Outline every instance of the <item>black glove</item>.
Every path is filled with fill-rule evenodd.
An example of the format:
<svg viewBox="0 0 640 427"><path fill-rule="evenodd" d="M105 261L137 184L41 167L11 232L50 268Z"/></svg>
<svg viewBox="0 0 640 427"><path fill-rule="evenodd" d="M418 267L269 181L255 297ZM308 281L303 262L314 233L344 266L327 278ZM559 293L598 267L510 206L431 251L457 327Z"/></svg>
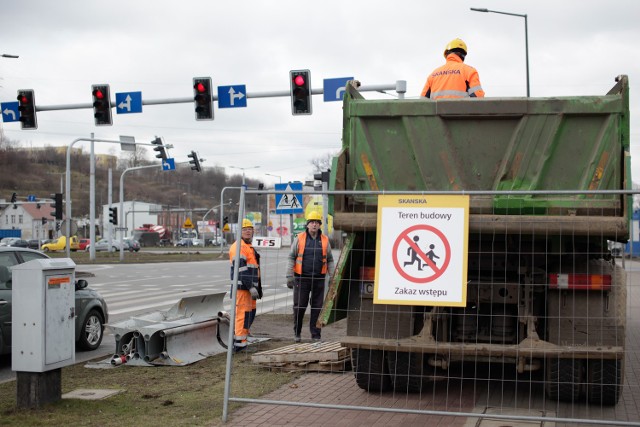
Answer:
<svg viewBox="0 0 640 427"><path fill-rule="evenodd" d="M287 287L290 289L293 289L295 282L295 278L293 277L287 277L286 280Z"/></svg>

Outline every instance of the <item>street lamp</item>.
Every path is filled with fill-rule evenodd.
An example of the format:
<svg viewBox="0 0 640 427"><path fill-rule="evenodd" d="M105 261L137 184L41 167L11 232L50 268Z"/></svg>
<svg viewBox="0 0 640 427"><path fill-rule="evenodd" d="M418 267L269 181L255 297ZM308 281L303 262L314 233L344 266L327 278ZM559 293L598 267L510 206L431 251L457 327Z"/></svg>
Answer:
<svg viewBox="0 0 640 427"><path fill-rule="evenodd" d="M265 175L274 177L279 179L279 183L281 183L282 182L281 177L281 176L273 174L267 173L265 173Z"/></svg>
<svg viewBox="0 0 640 427"><path fill-rule="evenodd" d="M16 59L20 57L17 55L6 54L2 54L1 57L6 58L11 58Z"/></svg>
<svg viewBox="0 0 640 427"><path fill-rule="evenodd" d="M519 14L500 11L491 10L484 8L470 8L471 12L472 11L487 13L494 13L507 15L512 16L520 17L524 18L525 28L525 42L526 64L526 81L527 97L530 97L530 91L529 68L528 41L528 33L527 14Z"/></svg>
<svg viewBox="0 0 640 427"><path fill-rule="evenodd" d="M245 170L250 169L255 169L260 167L261 166L243 167L229 166L229 168L239 169L242 170L242 184L244 187L245 183Z"/></svg>

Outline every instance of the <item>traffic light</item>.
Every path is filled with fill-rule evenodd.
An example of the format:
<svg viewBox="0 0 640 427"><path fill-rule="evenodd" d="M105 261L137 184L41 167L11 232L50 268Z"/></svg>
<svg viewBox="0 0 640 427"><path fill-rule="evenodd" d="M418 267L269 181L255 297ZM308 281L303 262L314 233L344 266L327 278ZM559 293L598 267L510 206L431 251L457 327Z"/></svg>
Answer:
<svg viewBox="0 0 640 427"><path fill-rule="evenodd" d="M155 140L151 141L152 144L156 145L158 145L152 149L157 152L158 152L155 157L163 160L167 160L167 154L163 143L162 138L157 137Z"/></svg>
<svg viewBox="0 0 640 427"><path fill-rule="evenodd" d="M196 120L213 120L213 99L211 89L211 77L200 77L198 78L193 78L194 97L195 105L195 114Z"/></svg>
<svg viewBox="0 0 640 427"><path fill-rule="evenodd" d="M50 205L55 210L51 212L52 217L53 216L54 216L56 220L62 220L63 218L63 203L62 199L63 195L62 193L56 193L53 195L54 203Z"/></svg>
<svg viewBox="0 0 640 427"><path fill-rule="evenodd" d="M192 164L191 169L201 173L201 169L200 160L197 155L198 154L194 151L190 151L192 152L186 156L190 158L193 159L188 162Z"/></svg>
<svg viewBox="0 0 640 427"><path fill-rule="evenodd" d="M42 217L41 220L41 224L44 225L47 223L47 219L44 217Z"/></svg>
<svg viewBox="0 0 640 427"><path fill-rule="evenodd" d="M328 170L320 172L314 174L314 180L317 181L321 181L321 183L326 183L328 184L330 179L330 169L326 169ZM323 190L322 189L322 184L318 186L314 184L314 190L319 191Z"/></svg>
<svg viewBox="0 0 640 427"><path fill-rule="evenodd" d="M98 85L92 85L93 108L95 121L95 126L112 125L111 103L110 94L110 89L109 85L103 84Z"/></svg>
<svg viewBox="0 0 640 427"><path fill-rule="evenodd" d="M11 199L11 203L16 203L17 199L17 194L18 193L14 192L13 191Z"/></svg>
<svg viewBox="0 0 640 427"><path fill-rule="evenodd" d="M118 218L117 207L113 207L109 208L109 222L114 225L117 225L118 223Z"/></svg>
<svg viewBox="0 0 640 427"><path fill-rule="evenodd" d="M21 129L37 129L37 120L35 108L35 98L33 90L18 90L18 94L17 98L19 105L18 109L20 114Z"/></svg>
<svg viewBox="0 0 640 427"><path fill-rule="evenodd" d="M290 92L291 96L292 110L292 115L308 115L312 114L311 90L310 71L308 70L292 70L290 73L290 80L291 88Z"/></svg>

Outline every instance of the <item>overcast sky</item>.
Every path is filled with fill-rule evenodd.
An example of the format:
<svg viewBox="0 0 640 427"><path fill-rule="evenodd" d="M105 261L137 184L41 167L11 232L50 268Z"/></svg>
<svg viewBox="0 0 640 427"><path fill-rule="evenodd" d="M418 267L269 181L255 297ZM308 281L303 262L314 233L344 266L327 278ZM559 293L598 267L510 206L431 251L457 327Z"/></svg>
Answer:
<svg viewBox="0 0 640 427"><path fill-rule="evenodd" d="M0 54L20 55L19 59L0 58L0 102L14 102L17 89L35 89L37 106L91 103L91 84L108 83L114 93L141 91L144 100L193 97L192 77L211 76L214 87L245 84L248 92L288 91L290 69L311 69L313 88L321 88L323 79L354 76L365 85L393 84L398 80L407 80L407 97L418 96L428 73L445 61L442 54L446 43L457 36L466 41L469 50L466 62L478 69L486 96L526 96L524 18L469 11L470 6L528 15L531 96L604 95L613 85L616 75L629 74L631 86L631 138L634 180L640 182L640 158L638 120L640 105L634 89L640 81L640 1L522 0L377 1L189 0L178 2L140 0L80 1L65 0L3 1L0 10ZM169 154L181 162L192 149L206 159L205 166L261 166L245 173L270 184L279 180L263 174L280 175L283 181L309 179L312 160L341 149L341 102L323 102L321 94L313 96L313 115L292 117L289 97L247 99L248 108L220 109L215 105L215 121L196 122L192 104L145 105L141 114L114 114L112 127L95 127L91 109L39 112L37 131L21 131L19 123L3 123L4 135L27 145L68 145L72 140L95 133L96 138L117 139L119 135L133 135L138 142L150 142L157 134L176 147ZM99 142L95 150L106 153L119 146ZM241 172L228 168L229 175Z"/></svg>

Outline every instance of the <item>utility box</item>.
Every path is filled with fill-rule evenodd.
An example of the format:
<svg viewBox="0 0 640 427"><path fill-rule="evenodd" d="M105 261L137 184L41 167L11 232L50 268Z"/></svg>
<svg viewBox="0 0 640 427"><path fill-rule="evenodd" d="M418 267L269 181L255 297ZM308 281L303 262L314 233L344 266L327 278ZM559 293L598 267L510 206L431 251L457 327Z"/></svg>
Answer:
<svg viewBox="0 0 640 427"><path fill-rule="evenodd" d="M44 372L70 365L75 362L75 264L69 257L60 259L36 259L12 268L12 295L13 299L12 316L12 370L24 372Z"/></svg>

